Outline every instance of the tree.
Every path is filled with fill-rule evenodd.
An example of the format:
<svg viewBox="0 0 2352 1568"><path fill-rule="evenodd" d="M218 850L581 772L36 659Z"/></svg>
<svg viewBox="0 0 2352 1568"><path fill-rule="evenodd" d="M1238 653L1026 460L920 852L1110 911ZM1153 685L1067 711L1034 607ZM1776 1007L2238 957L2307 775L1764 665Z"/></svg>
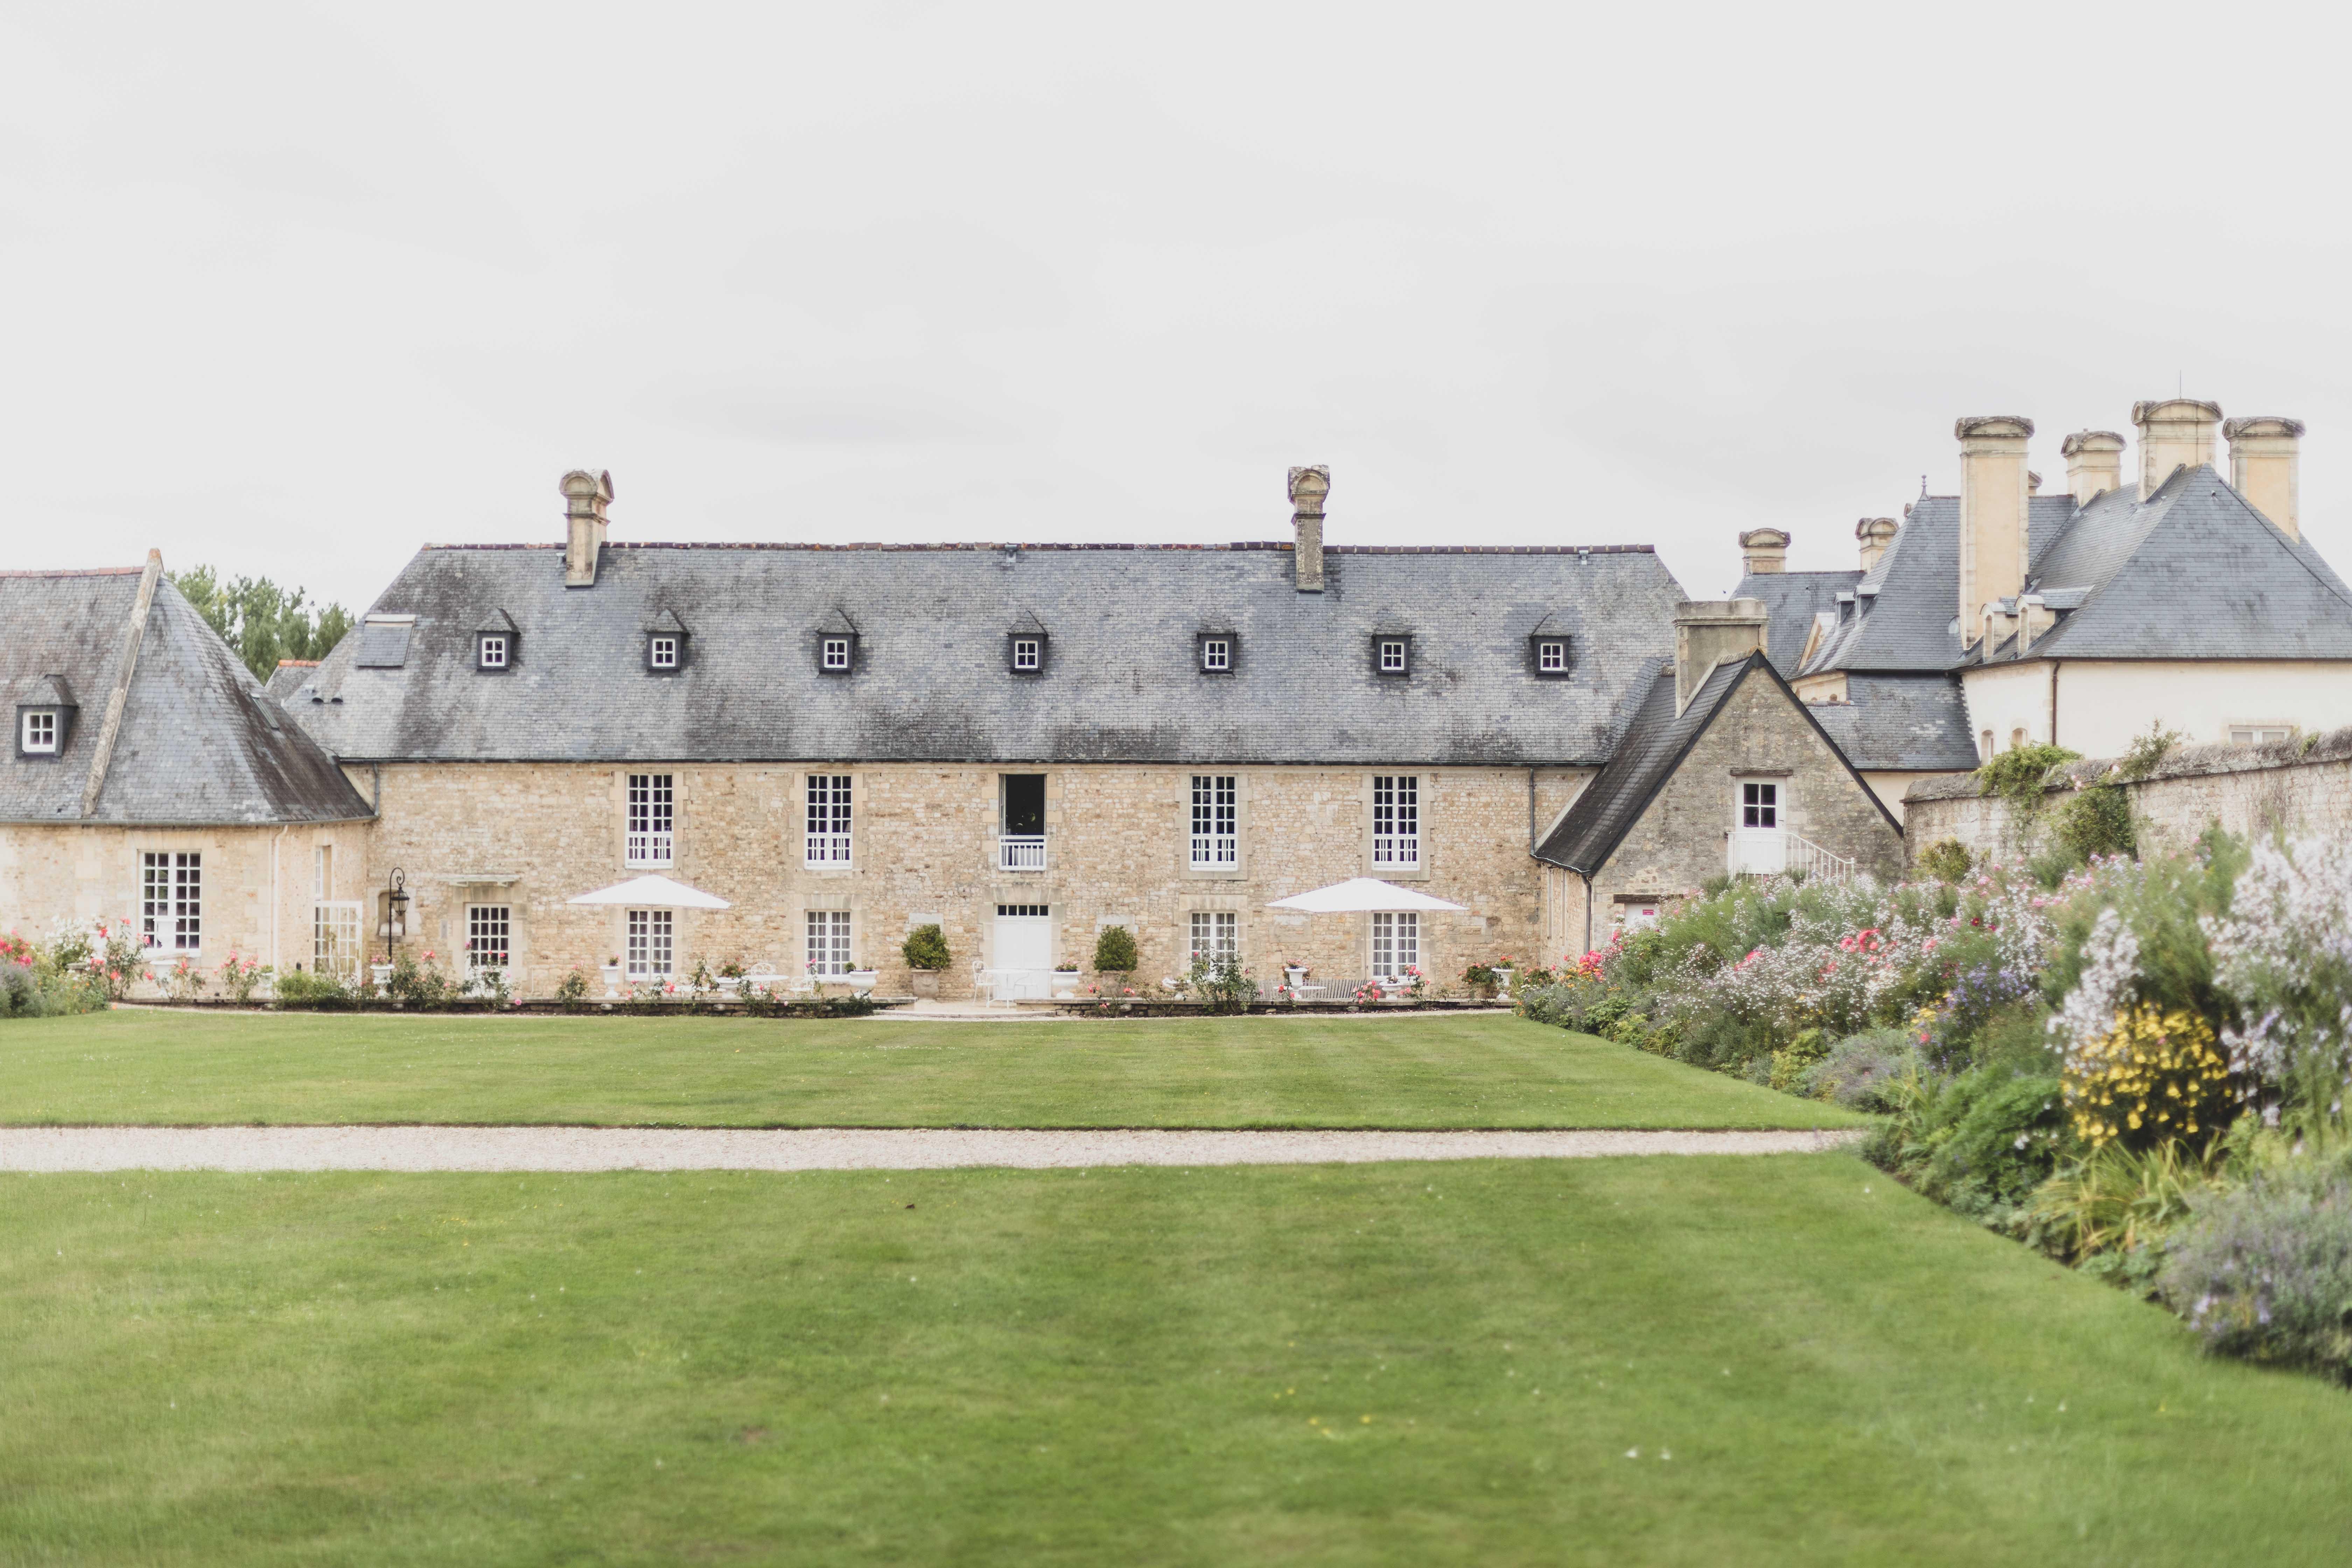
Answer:
<svg viewBox="0 0 2352 1568"><path fill-rule="evenodd" d="M207 622L232 647L258 679L268 680L281 659L316 660L322 658L351 630L354 620L341 605L308 605L303 589L284 590L268 578L241 577L224 582L210 566L169 574L173 584Z"/></svg>

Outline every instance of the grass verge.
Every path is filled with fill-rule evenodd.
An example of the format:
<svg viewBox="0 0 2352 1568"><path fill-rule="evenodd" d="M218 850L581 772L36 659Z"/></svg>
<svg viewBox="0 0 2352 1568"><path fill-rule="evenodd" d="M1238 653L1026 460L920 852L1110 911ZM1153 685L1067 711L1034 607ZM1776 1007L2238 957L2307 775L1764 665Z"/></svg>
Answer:
<svg viewBox="0 0 2352 1568"><path fill-rule="evenodd" d="M0 1317L11 1329L0 1378L0 1554L13 1561L159 1564L338 1563L1629 1563L2336 1562L2352 1533L2352 1399L2313 1380L2202 1359L2169 1317L1977 1229L1847 1157L1831 1155L1299 1169L572 1176L181 1175L0 1177Z"/></svg>
<svg viewBox="0 0 2352 1568"><path fill-rule="evenodd" d="M1124 1023L958 1024L883 1018L856 1021L191 1014L116 1011L0 1026L0 1124L450 1123L761 1126L1813 1128L1864 1125L1867 1119L1552 1027L1499 1016L1406 1015L1392 1018L1244 1018Z"/></svg>

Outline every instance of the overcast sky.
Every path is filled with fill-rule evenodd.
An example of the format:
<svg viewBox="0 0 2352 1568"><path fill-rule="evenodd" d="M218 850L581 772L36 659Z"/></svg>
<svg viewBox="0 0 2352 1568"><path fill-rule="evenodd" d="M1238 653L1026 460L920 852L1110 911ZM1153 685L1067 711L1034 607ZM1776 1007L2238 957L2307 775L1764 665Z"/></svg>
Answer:
<svg viewBox="0 0 2352 1568"><path fill-rule="evenodd" d="M2175 392L2305 419L2305 529L2352 573L2352 323L2339 25L2321 11L2131 6L1168 5L349 6L24 5L0 9L0 433L5 564L215 563L364 606L421 542L560 540L562 470L610 468L616 539L1232 541L1286 534L1286 467L1328 461L1333 542L1655 543L1695 595L1730 587L1740 527L1788 528L1795 567L1850 564L1854 520L1957 485L1956 416L2015 412L2035 419L2034 466L2061 489L2065 432L2127 426L2131 401Z"/></svg>

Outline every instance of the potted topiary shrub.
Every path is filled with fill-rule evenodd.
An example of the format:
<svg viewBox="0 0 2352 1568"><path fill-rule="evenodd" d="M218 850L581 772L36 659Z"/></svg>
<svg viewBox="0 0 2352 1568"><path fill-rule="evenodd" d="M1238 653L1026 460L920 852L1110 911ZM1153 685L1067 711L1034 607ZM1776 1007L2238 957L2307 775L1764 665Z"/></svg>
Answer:
<svg viewBox="0 0 2352 1568"><path fill-rule="evenodd" d="M1104 927L1098 935L1092 965L1107 989L1113 986L1124 991L1139 962L1133 933L1122 924Z"/></svg>
<svg viewBox="0 0 2352 1568"><path fill-rule="evenodd" d="M915 996L934 999L939 995L940 972L950 966L951 955L940 924L925 923L909 931L902 946L902 954L911 972L911 987Z"/></svg>

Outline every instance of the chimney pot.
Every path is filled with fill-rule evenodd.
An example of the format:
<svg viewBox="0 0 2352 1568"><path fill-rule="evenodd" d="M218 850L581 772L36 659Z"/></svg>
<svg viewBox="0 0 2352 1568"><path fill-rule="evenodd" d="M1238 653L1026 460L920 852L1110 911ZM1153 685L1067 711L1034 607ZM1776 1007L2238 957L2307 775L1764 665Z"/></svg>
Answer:
<svg viewBox="0 0 2352 1568"><path fill-rule="evenodd" d="M2077 507L2086 505L2100 493L2121 488L2122 456L2126 444L2124 437L2111 431L2082 430L2066 437L2062 444L2062 453L2067 460L2068 488Z"/></svg>
<svg viewBox="0 0 2352 1568"><path fill-rule="evenodd" d="M1737 538L1743 553L1743 566L1746 574L1750 575L1785 573L1786 551L1791 538L1787 532L1774 528L1767 527L1740 532Z"/></svg>
<svg viewBox="0 0 2352 1568"><path fill-rule="evenodd" d="M1865 574L1874 569L1886 552L1899 530L1899 525L1894 518L1861 518L1855 526L1854 532L1859 544L1860 566Z"/></svg>
<svg viewBox="0 0 2352 1568"><path fill-rule="evenodd" d="M574 470L564 475L559 486L567 504L566 586L593 586L607 531L606 509L614 495L609 472L592 474L584 470Z"/></svg>
<svg viewBox="0 0 2352 1568"><path fill-rule="evenodd" d="M1303 593L1321 593L1324 589L1324 571L1322 529L1324 505L1331 483L1328 464L1291 468L1288 471L1288 496L1294 506L1294 573L1297 590Z"/></svg>
<svg viewBox="0 0 2352 1568"><path fill-rule="evenodd" d="M2305 429L2302 422L2274 416L2231 419L2221 428L2231 446L2231 482L2241 496L2291 539L2299 540L2299 440Z"/></svg>
<svg viewBox="0 0 2352 1568"><path fill-rule="evenodd" d="M1961 446L1962 469L1958 585L1958 617L1964 640L1980 625L1984 604L2013 596L2022 589L2027 572L2029 543L2027 444L2035 430L2032 421L2019 416L1966 416L1956 422L1955 434Z"/></svg>
<svg viewBox="0 0 2352 1568"><path fill-rule="evenodd" d="M1675 610L1675 693L1677 716L1686 710L1694 695L1717 666L1765 651L1769 613L1763 600L1737 597L1727 601L1683 602Z"/></svg>
<svg viewBox="0 0 2352 1568"><path fill-rule="evenodd" d="M2142 471L2139 500L2146 501L2177 469L2210 464L2214 458L2214 435L2222 415L2217 404L2198 400L2179 398L2137 402L2131 418L2138 433Z"/></svg>

